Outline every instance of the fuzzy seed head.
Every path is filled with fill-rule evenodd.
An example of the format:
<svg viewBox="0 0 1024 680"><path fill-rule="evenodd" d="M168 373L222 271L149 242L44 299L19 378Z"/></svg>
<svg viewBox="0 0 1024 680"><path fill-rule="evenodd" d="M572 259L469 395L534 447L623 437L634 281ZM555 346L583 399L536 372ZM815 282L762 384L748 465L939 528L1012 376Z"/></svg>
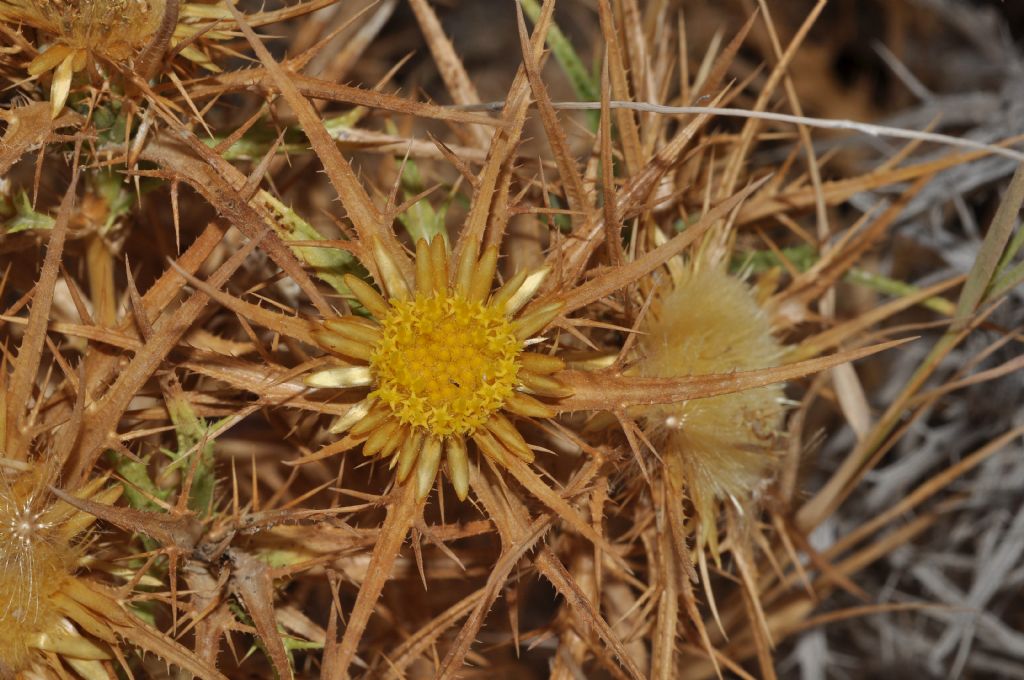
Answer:
<svg viewBox="0 0 1024 680"><path fill-rule="evenodd" d="M38 507L36 489L25 483L31 481L23 478L10 485L6 479L0 493L0 632L0 655L7 667L15 670L23 668L30 662L32 641L41 633L52 627L59 620L59 614L49 601L49 596L67 575L69 566L74 563L73 549L61 541L58 530L48 518L48 507Z"/></svg>
<svg viewBox="0 0 1024 680"><path fill-rule="evenodd" d="M685 488L695 508L703 537L715 543L716 504L725 501L744 509L775 474L778 459L776 455L783 417L783 388L777 384L735 393L673 404L645 407L640 414L651 438L659 447L668 471L680 488ZM773 335L770 322L745 284L719 269L690 267L683 271L678 279L657 294L638 343L640 357L633 369L637 374L652 377L679 377L761 369L778 365L783 349Z"/></svg>
<svg viewBox="0 0 1024 680"><path fill-rule="evenodd" d="M505 315L499 310L453 295L418 296L413 300L391 300L392 311L381 321L381 339L369 363L379 388L371 395L386 403L400 423L425 429L435 436L471 433L484 424L490 415L499 409L513 392L518 372L517 357L521 348Z"/></svg>

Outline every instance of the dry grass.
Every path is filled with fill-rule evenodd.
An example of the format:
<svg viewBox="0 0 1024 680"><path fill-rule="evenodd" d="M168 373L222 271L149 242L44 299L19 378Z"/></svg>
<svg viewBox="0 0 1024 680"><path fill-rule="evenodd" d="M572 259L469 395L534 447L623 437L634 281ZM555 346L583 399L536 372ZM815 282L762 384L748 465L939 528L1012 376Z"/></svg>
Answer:
<svg viewBox="0 0 1024 680"><path fill-rule="evenodd" d="M997 45L981 10L891 8L883 60L922 107L894 94L886 105L824 73L819 62L865 39L848 25L853 4L797 16L785 2L729 10L654 0L524 1L479 22L466 7L445 14L429 2L307 0L282 6L151 0L143 22L137 4L0 0L0 77L5 83L0 188L0 593L21 593L0 615L0 677L170 677L179 670L200 677L561 678L866 677L904 664L942 674L1014 675L1024 658L1011 591L1022 577L1019 449L1021 229L1024 178L1012 115L933 120L946 98L912 77L920 36L974 46L983 93L1019 110L1019 53L1003 47L1004 73L983 71ZM811 116L861 119L903 109L891 125L968 139L969 149L932 134L870 138L821 132ZM448 342L408 321L442 303ZM590 101L591 111L566 111L563 100Z"/></svg>

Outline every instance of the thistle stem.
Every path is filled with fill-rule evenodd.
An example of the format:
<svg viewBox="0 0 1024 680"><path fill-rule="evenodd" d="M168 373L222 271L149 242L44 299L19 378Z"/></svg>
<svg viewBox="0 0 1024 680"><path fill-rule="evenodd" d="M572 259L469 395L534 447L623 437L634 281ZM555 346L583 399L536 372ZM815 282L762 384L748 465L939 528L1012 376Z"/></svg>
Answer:
<svg viewBox="0 0 1024 680"><path fill-rule="evenodd" d="M151 41L139 59L137 70L138 74L147 82L152 80L157 74L162 63L162 59L173 36L174 30L178 22L180 7L180 0L166 0L163 16L160 24Z"/></svg>

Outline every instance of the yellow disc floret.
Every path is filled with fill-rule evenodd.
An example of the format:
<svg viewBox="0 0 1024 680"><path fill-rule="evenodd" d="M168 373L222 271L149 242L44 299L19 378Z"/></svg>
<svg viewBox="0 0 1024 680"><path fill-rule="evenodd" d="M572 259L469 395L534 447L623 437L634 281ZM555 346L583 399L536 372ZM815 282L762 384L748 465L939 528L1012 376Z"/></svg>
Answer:
<svg viewBox="0 0 1024 680"><path fill-rule="evenodd" d="M380 322L382 336L371 357L370 364L377 388L371 395L385 403L401 423L425 429L434 436L442 437L454 434L471 434L506 403L517 383L518 357L523 345L516 337L511 324L501 310L455 295L419 295L413 300L390 300L391 310Z"/></svg>

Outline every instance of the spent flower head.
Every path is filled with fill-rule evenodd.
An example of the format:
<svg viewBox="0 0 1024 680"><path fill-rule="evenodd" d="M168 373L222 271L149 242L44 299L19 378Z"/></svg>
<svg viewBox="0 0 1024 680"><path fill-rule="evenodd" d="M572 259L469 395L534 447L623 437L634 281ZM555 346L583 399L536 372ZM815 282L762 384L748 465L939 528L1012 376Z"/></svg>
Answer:
<svg viewBox="0 0 1024 680"><path fill-rule="evenodd" d="M650 438L658 449L676 489L684 489L694 508L700 545L707 544L716 555L718 547L717 526L721 502L746 511L776 473L784 414L782 384L774 384L707 398L637 408ZM761 309L750 289L739 279L718 268L691 263L674 271L674 276L656 291L650 311L642 323L637 360L631 368L636 374L651 377L673 377L763 369L779 365L784 349L774 336L768 315Z"/></svg>
<svg viewBox="0 0 1024 680"><path fill-rule="evenodd" d="M153 39L164 14L165 0L0 0L0 20L25 24L40 31L42 40L49 41L27 67L28 74L35 78L53 70L50 97L55 116L62 108L67 99L74 74L81 72L98 59L122 63L138 53Z"/></svg>
<svg viewBox="0 0 1024 680"><path fill-rule="evenodd" d="M0 677L12 677L31 668L36 677L66 677L68 667L87 677L98 677L103 671L102 661L115 657L104 642L113 642L114 634L102 621L103 617L87 611L92 595L73 572L84 556L81 537L95 519L61 501L53 501L47 488L53 467L43 464L13 475L0 467ZM83 486L76 495L81 498L92 498L103 503L111 503L120 493L120 487L105 487L105 478L98 478Z"/></svg>

